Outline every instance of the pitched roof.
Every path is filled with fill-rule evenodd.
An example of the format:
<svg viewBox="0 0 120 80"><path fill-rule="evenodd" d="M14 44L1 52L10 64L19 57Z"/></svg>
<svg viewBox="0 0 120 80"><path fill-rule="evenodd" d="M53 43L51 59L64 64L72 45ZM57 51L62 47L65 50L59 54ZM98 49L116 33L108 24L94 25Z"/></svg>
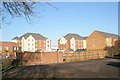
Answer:
<svg viewBox="0 0 120 80"><path fill-rule="evenodd" d="M76 40L81 40L82 38L80 35L72 33L70 33L64 36L63 36L66 40L70 40L73 36Z"/></svg>
<svg viewBox="0 0 120 80"><path fill-rule="evenodd" d="M18 46L18 44L13 42L0 42L0 46L8 46L6 47L13 46Z"/></svg>
<svg viewBox="0 0 120 80"><path fill-rule="evenodd" d="M82 40L86 40L87 37L82 37Z"/></svg>
<svg viewBox="0 0 120 80"><path fill-rule="evenodd" d="M107 38L114 37L112 38L118 39L118 35L116 34L109 33L100 31L96 31L95 29L95 32L97 32L101 34Z"/></svg>
<svg viewBox="0 0 120 80"><path fill-rule="evenodd" d="M18 39L21 40L23 36L25 39L29 37L31 35L32 36L37 40L46 40L47 38L40 34L36 33L27 33L23 35Z"/></svg>
<svg viewBox="0 0 120 80"><path fill-rule="evenodd" d="M17 36L12 39L13 40L18 39L20 37Z"/></svg>

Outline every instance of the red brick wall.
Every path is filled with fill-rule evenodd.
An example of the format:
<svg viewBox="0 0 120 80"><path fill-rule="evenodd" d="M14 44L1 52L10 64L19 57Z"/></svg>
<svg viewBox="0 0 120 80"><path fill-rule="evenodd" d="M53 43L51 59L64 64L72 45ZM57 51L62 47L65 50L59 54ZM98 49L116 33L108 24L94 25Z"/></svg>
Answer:
<svg viewBox="0 0 120 80"><path fill-rule="evenodd" d="M44 40L37 40L37 42L35 42L35 46L37 43L37 47L36 45L35 48L40 49L45 49L46 47L46 41Z"/></svg>
<svg viewBox="0 0 120 80"><path fill-rule="evenodd" d="M86 40L87 46L86 44L86 49L89 50L97 50L101 49L101 50L105 48L106 46L106 38L99 33L95 32L93 32Z"/></svg>
<svg viewBox="0 0 120 80"><path fill-rule="evenodd" d="M63 53L59 52L42 52L42 55L39 51L38 53L32 52L24 52L23 55L23 64L26 65L31 65L38 64L36 65L42 64L40 63L47 64L54 63L63 62Z"/></svg>
<svg viewBox="0 0 120 80"><path fill-rule="evenodd" d="M68 41L67 40L67 44L60 44L59 40L58 43L58 49L63 50L69 47Z"/></svg>
<svg viewBox="0 0 120 80"><path fill-rule="evenodd" d="M17 46L22 46L22 43L19 39L17 43L19 45Z"/></svg>
<svg viewBox="0 0 120 80"><path fill-rule="evenodd" d="M67 62L74 61L72 62L77 61L84 61L94 59L98 59L105 58L106 54L106 51L102 50L95 50L93 51L89 51L76 53L67 53L66 56L66 60Z"/></svg>

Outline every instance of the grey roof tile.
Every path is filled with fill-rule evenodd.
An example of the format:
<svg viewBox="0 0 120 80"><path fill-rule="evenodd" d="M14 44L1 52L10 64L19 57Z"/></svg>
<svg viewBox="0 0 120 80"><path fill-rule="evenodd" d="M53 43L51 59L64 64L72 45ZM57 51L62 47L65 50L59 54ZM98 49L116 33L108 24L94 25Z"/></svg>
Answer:
<svg viewBox="0 0 120 80"><path fill-rule="evenodd" d="M63 37L67 40L69 40L73 37L77 40L81 40L82 38L80 35L72 33L70 33L66 35Z"/></svg>
<svg viewBox="0 0 120 80"><path fill-rule="evenodd" d="M46 40L47 38L40 34L36 33L27 33L23 35L18 39L21 40L23 36L25 39L31 35L32 36L36 39L34 40Z"/></svg>
<svg viewBox="0 0 120 80"><path fill-rule="evenodd" d="M17 36L12 39L13 40L18 39L20 37Z"/></svg>

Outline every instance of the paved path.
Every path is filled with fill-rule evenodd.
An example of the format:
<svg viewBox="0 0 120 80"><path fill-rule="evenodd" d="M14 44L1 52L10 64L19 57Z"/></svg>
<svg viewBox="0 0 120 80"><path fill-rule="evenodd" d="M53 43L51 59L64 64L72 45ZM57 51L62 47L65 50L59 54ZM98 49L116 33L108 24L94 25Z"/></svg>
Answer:
<svg viewBox="0 0 120 80"><path fill-rule="evenodd" d="M44 65L28 66L20 66L14 69L12 69L3 74L3 78L118 78L118 68L120 68L120 60L118 63L118 60L116 59L102 59L100 60L94 60L78 62L66 63L54 64ZM119 63L119 65L117 64Z"/></svg>

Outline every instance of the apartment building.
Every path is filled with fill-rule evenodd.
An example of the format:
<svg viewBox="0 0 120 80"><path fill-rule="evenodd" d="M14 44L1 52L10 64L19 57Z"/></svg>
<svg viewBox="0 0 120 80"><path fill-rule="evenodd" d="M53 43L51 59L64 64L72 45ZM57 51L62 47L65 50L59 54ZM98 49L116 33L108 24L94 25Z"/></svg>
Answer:
<svg viewBox="0 0 120 80"><path fill-rule="evenodd" d="M87 45L86 49L89 50L102 50L106 48L106 47L110 47L115 46L118 39L118 35L110 33L103 32L101 31L95 31L97 30L94 31L90 34L86 40L87 44Z"/></svg>
<svg viewBox="0 0 120 80"><path fill-rule="evenodd" d="M86 40L85 36L84 38L77 34L71 33L67 34L66 35L61 37L58 41L58 49L62 51L69 50L70 50L73 51L71 50L76 51L78 49L86 49Z"/></svg>
<svg viewBox="0 0 120 80"><path fill-rule="evenodd" d="M51 49L51 40L47 38L40 34L36 33L27 33L25 34L20 37L16 37L12 39L12 42L16 42L18 45L22 47L22 51L24 52L25 51L35 52L46 51L50 51Z"/></svg>
<svg viewBox="0 0 120 80"><path fill-rule="evenodd" d="M16 54L19 52L21 52L21 48L17 43L11 42L0 42L0 53L3 57L3 58L7 57L5 58L9 57L16 58Z"/></svg>

